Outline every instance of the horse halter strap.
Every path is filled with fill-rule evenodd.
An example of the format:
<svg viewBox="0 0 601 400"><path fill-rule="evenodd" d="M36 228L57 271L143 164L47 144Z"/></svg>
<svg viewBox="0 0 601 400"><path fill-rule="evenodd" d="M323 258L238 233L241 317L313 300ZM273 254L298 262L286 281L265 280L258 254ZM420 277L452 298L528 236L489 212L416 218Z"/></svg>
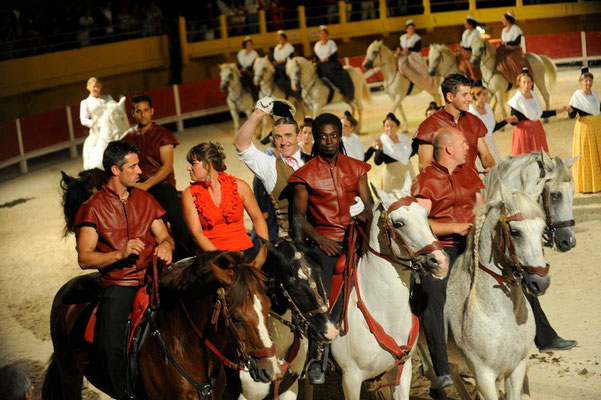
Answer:
<svg viewBox="0 0 601 400"><path fill-rule="evenodd" d="M516 253L514 241L511 238L510 230L508 222L513 221L523 221L525 218L521 212L508 217L503 212L499 218L500 228L499 249L502 255L512 264L515 269L513 278L521 280L524 270L530 274L535 274L543 277L547 275L550 268L549 263L544 267L526 265L522 265L519 261ZM507 257L507 252L509 252L509 257Z"/></svg>
<svg viewBox="0 0 601 400"><path fill-rule="evenodd" d="M382 211L380 218L384 222L385 226L386 238L387 246L392 250L391 245L393 240L405 251L413 263L419 264L418 256L422 254L430 253L434 251L443 249L439 241L435 241L416 251L413 251L396 231L389 220L388 215L392 212L403 206L409 206L418 200L412 196L406 196L391 204L386 210Z"/></svg>

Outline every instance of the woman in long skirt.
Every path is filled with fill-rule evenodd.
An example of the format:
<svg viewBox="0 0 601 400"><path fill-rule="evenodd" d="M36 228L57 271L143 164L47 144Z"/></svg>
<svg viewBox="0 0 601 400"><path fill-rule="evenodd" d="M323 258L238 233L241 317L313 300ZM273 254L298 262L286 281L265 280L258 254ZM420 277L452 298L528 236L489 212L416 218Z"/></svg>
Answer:
<svg viewBox="0 0 601 400"><path fill-rule="evenodd" d="M570 110L569 117L574 118L578 113L578 118L575 124L573 142L573 156L582 155L572 168L575 191L583 193L593 193L601 191L601 124L600 109L601 105L599 97L596 91L592 89L593 83L593 74L589 72L587 67L583 67L579 80L582 88L575 92L570 101Z"/></svg>

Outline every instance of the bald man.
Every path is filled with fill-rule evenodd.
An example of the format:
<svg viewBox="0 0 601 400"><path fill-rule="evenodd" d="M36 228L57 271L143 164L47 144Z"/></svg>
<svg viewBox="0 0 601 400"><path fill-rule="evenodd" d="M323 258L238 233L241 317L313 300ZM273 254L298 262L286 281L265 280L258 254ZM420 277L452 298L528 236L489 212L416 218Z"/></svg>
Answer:
<svg viewBox="0 0 601 400"><path fill-rule="evenodd" d="M464 135L460 130L450 127L443 127L436 131L432 139L433 161L415 179L412 186L412 193L421 205L429 211L428 219L433 232L438 237L450 259L450 268L458 256L465 250L466 239L474 220L474 206L484 204L480 192L484 187L476 171L465 164L469 146ZM428 275L421 278L421 282L413 284L412 305L415 313L420 317L437 377L436 387L441 389L452 384L446 349L446 340L444 334L443 312L446 299L447 278L440 280Z"/></svg>

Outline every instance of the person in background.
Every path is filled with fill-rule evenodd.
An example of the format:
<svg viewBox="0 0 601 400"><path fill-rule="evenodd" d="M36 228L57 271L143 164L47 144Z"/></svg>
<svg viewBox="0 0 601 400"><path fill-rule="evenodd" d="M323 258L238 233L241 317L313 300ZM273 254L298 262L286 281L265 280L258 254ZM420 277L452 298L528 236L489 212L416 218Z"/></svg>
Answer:
<svg viewBox="0 0 601 400"><path fill-rule="evenodd" d="M314 138L312 133L312 129L313 119L310 117L305 117L301 126L301 140L299 144L301 151L304 154L311 155L312 150L314 142Z"/></svg>
<svg viewBox="0 0 601 400"><path fill-rule="evenodd" d="M80 102L80 120L81 124L89 129L89 134L84 143L82 151L83 165L84 169L90 169L102 166L102 154L95 157L92 153L98 140L100 132L99 120L103 114L106 108L106 104L113 99L111 95L101 95L102 83L95 77L90 77L87 82L86 87L89 92L88 97Z"/></svg>
<svg viewBox="0 0 601 400"><path fill-rule="evenodd" d="M254 50L254 44L250 36L246 36L242 43L242 49L237 54L237 62L242 75L241 80L244 87L252 93L254 99L257 99L258 95L258 89L253 82L253 65L255 61L259 56L256 50Z"/></svg>
<svg viewBox="0 0 601 400"><path fill-rule="evenodd" d="M41 400L40 395L34 393L34 387L30 380L21 368L15 364L10 364L0 368L0 392L2 395L2 399L7 400Z"/></svg>
<svg viewBox="0 0 601 400"><path fill-rule="evenodd" d="M588 67L583 67L579 80L581 87L573 95L569 104L570 110L569 114L570 118L578 117L574 128L573 149L572 153L573 157L583 154L572 168L575 191L582 193L593 193L601 191L601 129L600 100L596 91L592 89L594 76L589 72Z"/></svg>
<svg viewBox="0 0 601 400"><path fill-rule="evenodd" d="M440 108L435 101L431 101L428 106L425 112L426 117L429 117L439 110Z"/></svg>
<svg viewBox="0 0 601 400"><path fill-rule="evenodd" d="M503 15L502 20L503 27L501 35L501 42L496 51L496 68L512 86L517 80L517 76L521 73L524 68L530 68L524 52L521 45L523 32L519 26L515 24L515 18L511 11L509 11Z"/></svg>
<svg viewBox="0 0 601 400"><path fill-rule="evenodd" d="M224 250L231 251L244 251L253 248L253 244L245 229L244 222L244 210L248 214L258 235L266 241L269 240L268 229L264 218L251 189L246 182L226 173L225 155L219 143L205 142L191 148L187 155L188 168L191 184L182 194L183 211L186 223L197 245L204 251Z"/></svg>
<svg viewBox="0 0 601 400"><path fill-rule="evenodd" d="M472 101L469 107L469 112L478 117L483 122L487 129L487 132L484 138L490 152L496 163L502 160L497 146L493 137L493 132L501 129L509 123L517 123L517 117L512 115L506 119L496 123L494 113L488 103L489 97L489 93L487 88L483 86L482 81L476 81L471 90ZM484 169L479 157L476 162L477 171L483 171Z"/></svg>
<svg viewBox="0 0 601 400"><path fill-rule="evenodd" d="M428 74L428 67L420 52L422 47L421 38L416 32L414 21L410 19L406 21L406 33L400 37L400 47L396 49L395 54L399 56L398 61L399 70L412 82L423 90L432 93L437 92L436 80Z"/></svg>
<svg viewBox="0 0 601 400"><path fill-rule="evenodd" d="M285 93L287 97L293 94L291 88L290 78L286 75L286 62L294 56L295 48L287 40L287 34L282 30L278 30L277 35L278 45L275 46L273 50L273 60L275 71L274 81L279 88Z"/></svg>
<svg viewBox="0 0 601 400"><path fill-rule="evenodd" d="M399 189L403 187L405 173L409 172L412 179L415 177L414 171L409 159L412 152L411 143L407 136L399 132L400 122L393 113L388 113L383 123L384 127L384 132L374 142L365 154L365 161L369 160L375 151L375 165L385 164L382 172L381 181L381 186L384 191L390 191L393 189Z"/></svg>
<svg viewBox="0 0 601 400"><path fill-rule="evenodd" d="M550 110L544 111L536 93L533 90L533 78L528 69L525 67L521 74L518 75L517 84L519 88L514 95L507 103L511 108L511 115L517 116L518 122L513 122L514 127L512 141L512 156L516 156L522 154L544 150L545 152L549 151L545 132L542 124L539 118L546 118L568 110L567 106L561 107L555 110Z"/></svg>
<svg viewBox="0 0 601 400"><path fill-rule="evenodd" d="M335 42L329 38L329 31L325 25L321 25L319 29L320 40L315 43L314 50L316 57L316 67L318 75L321 79L325 81L328 86L338 89L344 97L346 102L351 103L354 99L354 84L349 74L342 66L338 59L337 46Z"/></svg>
<svg viewBox="0 0 601 400"><path fill-rule="evenodd" d="M173 168L174 150L179 143L172 132L153 121L154 110L152 100L149 96L142 94L133 96L131 103L133 117L137 123L123 134L121 140L138 147L141 172L140 181L136 184L137 188L146 191L154 197L165 211L166 218L169 223L176 245L173 257L177 260L191 255L192 247L191 238L182 215L181 204L177 190L175 176Z"/></svg>
<svg viewBox="0 0 601 400"><path fill-rule="evenodd" d="M471 65L471 57L472 53L471 49L473 40L481 34L477 29L478 24L473 16L469 15L464 24L465 29L462 35L460 45L457 51L457 61L459 70L467 76L473 81L481 79L481 72L479 67Z"/></svg>
<svg viewBox="0 0 601 400"><path fill-rule="evenodd" d="M362 144L360 138L354 132L357 126L357 121L347 109L341 119L342 129L342 142L343 142L345 151L347 156L354 158L358 160L363 161L364 157L364 153Z"/></svg>

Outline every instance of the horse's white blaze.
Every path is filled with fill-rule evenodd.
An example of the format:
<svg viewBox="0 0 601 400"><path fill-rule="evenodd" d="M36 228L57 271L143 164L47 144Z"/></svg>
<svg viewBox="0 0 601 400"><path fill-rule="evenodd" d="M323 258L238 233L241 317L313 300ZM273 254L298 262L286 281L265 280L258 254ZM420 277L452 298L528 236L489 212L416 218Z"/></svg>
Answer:
<svg viewBox="0 0 601 400"><path fill-rule="evenodd" d="M338 336L339 335L339 331L336 327L332 322L328 321L326 325L326 329L327 329L325 336L325 338L331 341L335 340Z"/></svg>
<svg viewBox="0 0 601 400"><path fill-rule="evenodd" d="M259 333L260 338L265 348L266 347L271 347L273 343L272 342L268 331L266 326L266 322L263 315L262 310L262 305L260 300L255 293L253 297L254 301L253 303L253 307L258 317L258 324L257 328Z"/></svg>

